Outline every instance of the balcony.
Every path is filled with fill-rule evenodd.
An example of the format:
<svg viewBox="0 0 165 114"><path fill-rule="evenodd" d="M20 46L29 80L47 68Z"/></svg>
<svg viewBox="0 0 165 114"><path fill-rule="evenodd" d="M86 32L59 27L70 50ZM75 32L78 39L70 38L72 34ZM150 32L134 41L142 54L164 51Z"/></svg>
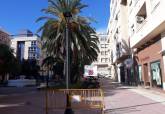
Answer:
<svg viewBox="0 0 165 114"><path fill-rule="evenodd" d="M137 32L140 28L143 28L141 27L145 24L147 16L146 5L146 3L144 3L139 11L136 16L136 28Z"/></svg>
<svg viewBox="0 0 165 114"><path fill-rule="evenodd" d="M116 51L115 56L117 57L113 57L113 58L114 61L112 62L119 63L126 59L127 57L128 59L129 53L127 49L125 49L125 47L120 43L119 42L116 46Z"/></svg>

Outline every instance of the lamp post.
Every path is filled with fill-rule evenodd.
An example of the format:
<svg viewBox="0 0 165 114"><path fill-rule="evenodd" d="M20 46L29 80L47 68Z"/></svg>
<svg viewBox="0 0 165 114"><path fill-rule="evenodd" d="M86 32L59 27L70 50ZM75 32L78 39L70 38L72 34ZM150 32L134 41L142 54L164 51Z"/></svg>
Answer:
<svg viewBox="0 0 165 114"><path fill-rule="evenodd" d="M65 60L66 64L66 73L65 71L66 77L66 89L69 89L69 83L70 79L69 81L70 75L70 45L69 30L69 25L70 19L72 16L71 12L64 12L63 14L65 18L66 24L65 37L66 49L65 47L66 52L66 56Z"/></svg>
<svg viewBox="0 0 165 114"><path fill-rule="evenodd" d="M67 90L69 89L70 75L70 45L69 30L69 25L70 19L72 16L71 12L64 12L63 15L65 17L66 25L65 36L66 46L65 51L66 49L65 65L66 71L65 73L66 77L66 88ZM74 114L73 109L72 111L71 105L70 96L68 92L67 92L66 99L66 108L64 114Z"/></svg>

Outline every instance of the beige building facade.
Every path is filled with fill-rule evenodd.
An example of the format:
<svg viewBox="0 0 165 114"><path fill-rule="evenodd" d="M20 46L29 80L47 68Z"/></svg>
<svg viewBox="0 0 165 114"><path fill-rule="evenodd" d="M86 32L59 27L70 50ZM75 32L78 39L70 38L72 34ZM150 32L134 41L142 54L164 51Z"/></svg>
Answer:
<svg viewBox="0 0 165 114"><path fill-rule="evenodd" d="M129 40L128 33L128 8L127 1L123 0L111 0L110 6L110 10L111 14L108 27L108 31L109 37L111 44L111 63L113 66L112 74L118 82L125 82L125 68L124 62L129 58L130 52L128 38Z"/></svg>
<svg viewBox="0 0 165 114"><path fill-rule="evenodd" d="M98 55L97 61L91 64L98 66L97 67L97 69L98 75L107 76L111 77L111 71L110 56L110 47L109 49L110 44L108 40L108 35L103 33L99 33L97 34L99 38L99 43L98 45L100 52Z"/></svg>

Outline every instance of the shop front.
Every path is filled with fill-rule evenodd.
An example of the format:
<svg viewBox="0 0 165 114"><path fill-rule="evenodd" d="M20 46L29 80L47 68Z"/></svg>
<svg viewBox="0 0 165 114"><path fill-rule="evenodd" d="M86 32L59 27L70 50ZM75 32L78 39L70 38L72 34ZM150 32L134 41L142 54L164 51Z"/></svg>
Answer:
<svg viewBox="0 0 165 114"><path fill-rule="evenodd" d="M143 46L141 46L136 54L136 59L138 66L137 64L138 70L138 80L139 84L144 86L156 88L163 88L163 83L165 79L164 78L164 70L163 59L161 51L162 49L161 38L162 37L158 36L153 40L148 43L147 41Z"/></svg>

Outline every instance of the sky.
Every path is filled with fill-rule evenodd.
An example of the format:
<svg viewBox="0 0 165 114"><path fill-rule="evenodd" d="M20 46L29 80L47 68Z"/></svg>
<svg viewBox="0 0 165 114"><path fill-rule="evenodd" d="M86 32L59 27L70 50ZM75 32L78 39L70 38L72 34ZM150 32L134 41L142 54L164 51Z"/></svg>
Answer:
<svg viewBox="0 0 165 114"><path fill-rule="evenodd" d="M47 7L48 5L48 4L47 0L0 0L0 28L4 29L6 31L10 34L12 35L17 34L20 30L24 29L28 29L32 31L34 33L36 33L37 29L42 26L43 22L41 22L35 23L36 19L42 16L44 16L46 15L42 12L41 11L42 9ZM93 27L99 32L103 32L106 31L106 30L108 23L110 13L109 12L109 5L110 0L82 0L83 3L87 5L88 5L88 7L83 9L82 11L82 15L90 17L96 20L96 22L94 22L90 25Z"/></svg>

